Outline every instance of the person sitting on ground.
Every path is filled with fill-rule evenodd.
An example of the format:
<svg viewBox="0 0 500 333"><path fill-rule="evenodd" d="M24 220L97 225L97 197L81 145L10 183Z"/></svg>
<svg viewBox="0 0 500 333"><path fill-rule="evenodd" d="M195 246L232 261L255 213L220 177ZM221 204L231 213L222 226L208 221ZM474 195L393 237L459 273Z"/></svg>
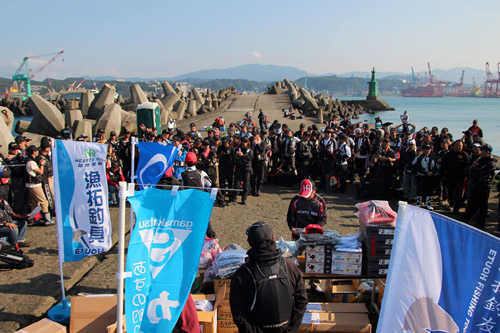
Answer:
<svg viewBox="0 0 500 333"><path fill-rule="evenodd" d="M5 226L10 226L7 224L14 224L17 229L16 233L16 237L18 238L16 242L19 247L27 247L31 246L31 243L25 241L26 236L27 224L25 219L29 216L22 216L14 213L11 207L7 201L0 197L0 223L1 221L5 222ZM12 231L8 232L12 234ZM8 227L12 230L13 228ZM5 236L9 237L10 235Z"/></svg>
<svg viewBox="0 0 500 333"><path fill-rule="evenodd" d="M22 253L23 252L19 249L18 242L18 230L17 225L11 222L1 221L0 222L0 236L1 238L6 237L10 245L14 247L15 251L18 252Z"/></svg>
<svg viewBox="0 0 500 333"><path fill-rule="evenodd" d="M302 321L308 302L305 285L298 267L289 259L282 257L280 250L276 248L275 237L271 227L263 222L256 222L247 229L247 241L251 248L248 252L248 262L242 265L234 274L231 280L230 307L234 322L238 328L239 332L297 332Z"/></svg>

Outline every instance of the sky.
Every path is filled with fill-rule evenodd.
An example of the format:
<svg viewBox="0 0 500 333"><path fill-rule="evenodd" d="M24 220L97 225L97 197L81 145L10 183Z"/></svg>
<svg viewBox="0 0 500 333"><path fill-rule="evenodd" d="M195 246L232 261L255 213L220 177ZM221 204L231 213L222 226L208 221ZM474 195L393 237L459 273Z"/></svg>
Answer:
<svg viewBox="0 0 500 333"><path fill-rule="evenodd" d="M425 71L429 61L433 69L449 69L457 67L483 68L488 61L495 72L500 59L499 30L497 24L498 1L490 0L477 2L458 0L414 0L347 1L343 0L315 1L276 0L228 1L173 1L121 0L49 1L11 1L2 3L0 69L0 77L10 78L20 65L23 57L45 55L64 50L64 54L34 78L36 79L110 75L118 77L170 77L204 69L220 69L249 64L270 64L295 67L312 74L343 73L354 71L368 71L374 66L378 72L393 72L411 73L412 66L418 71ZM49 60L50 56L30 58L30 66L35 70Z"/></svg>

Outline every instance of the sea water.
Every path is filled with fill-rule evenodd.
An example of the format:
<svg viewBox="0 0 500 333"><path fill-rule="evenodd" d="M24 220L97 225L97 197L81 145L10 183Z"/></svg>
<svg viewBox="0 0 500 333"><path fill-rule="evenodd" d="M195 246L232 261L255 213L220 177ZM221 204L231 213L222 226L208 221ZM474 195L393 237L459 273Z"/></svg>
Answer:
<svg viewBox="0 0 500 333"><path fill-rule="evenodd" d="M375 118L379 115L383 123L388 122L392 122L394 126L401 124L400 116L406 110L410 118L410 123L415 125L418 130L426 126L429 130L434 126L438 127L440 132L442 127L447 127L454 140L459 139L463 136L462 132L466 130L471 126L474 119L478 120L478 125L483 131L485 141L492 146L494 155L500 155L500 98L476 98L470 97L458 98L430 98L408 97L380 97L392 107L396 109L395 111L378 111L374 114L361 114L359 121L374 123Z"/></svg>

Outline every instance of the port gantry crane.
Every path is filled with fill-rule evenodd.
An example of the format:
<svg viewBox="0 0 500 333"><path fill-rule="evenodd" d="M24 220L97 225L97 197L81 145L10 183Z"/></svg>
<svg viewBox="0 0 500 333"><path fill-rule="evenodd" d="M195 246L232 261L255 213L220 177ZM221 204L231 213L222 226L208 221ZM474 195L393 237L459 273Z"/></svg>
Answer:
<svg viewBox="0 0 500 333"><path fill-rule="evenodd" d="M31 79L36 75L42 71L49 65L57 59L60 55L64 53L64 50L63 50L55 54L44 55L47 56L53 55L51 59L50 59L36 71L33 73L29 66L29 58L39 58L44 56L24 57L22 62L16 72L11 78L15 81L11 87L10 92L15 91L14 88L17 84L19 88L23 85L25 86L26 92L25 96L23 96L23 101L32 96L33 94L31 90ZM20 80L20 84L16 83ZM25 69L23 72L23 68Z"/></svg>
<svg viewBox="0 0 500 333"><path fill-rule="evenodd" d="M485 97L500 97L499 89L500 75L500 64L498 64L499 68L498 70L499 72L499 76L497 80L494 79L492 74L490 70L489 62L487 62L486 65L486 74L484 94Z"/></svg>

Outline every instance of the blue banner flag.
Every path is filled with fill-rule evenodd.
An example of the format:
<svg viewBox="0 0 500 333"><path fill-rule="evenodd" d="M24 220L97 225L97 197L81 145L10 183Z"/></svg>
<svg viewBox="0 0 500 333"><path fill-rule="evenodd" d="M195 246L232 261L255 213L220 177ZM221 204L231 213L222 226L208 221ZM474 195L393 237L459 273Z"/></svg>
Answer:
<svg viewBox="0 0 500 333"><path fill-rule="evenodd" d="M462 333L473 332L500 332L500 253L500 239L470 226L441 215L411 206L400 205L387 281L377 332L458 332Z"/></svg>
<svg viewBox="0 0 500 333"><path fill-rule="evenodd" d="M132 233L128 249L126 271L133 274L125 280L125 311L128 332L171 332L176 323L186 301L195 278L203 244L214 201L209 193L193 189L174 192L152 188L136 191L134 197L128 198L136 214L136 223Z"/></svg>
<svg viewBox="0 0 500 333"><path fill-rule="evenodd" d="M141 190L146 188L155 187L161 178L165 173L173 164L178 153L178 148L171 145L165 145L155 142L139 142L137 145L140 152L139 160L136 173L139 185Z"/></svg>
<svg viewBox="0 0 500 333"><path fill-rule="evenodd" d="M55 203L57 224L59 258L60 262L69 262L78 261L86 256L98 254L109 250L112 244L111 235L111 225L109 211L108 189L105 166L108 146L104 144L60 140L56 140L53 152Z"/></svg>

